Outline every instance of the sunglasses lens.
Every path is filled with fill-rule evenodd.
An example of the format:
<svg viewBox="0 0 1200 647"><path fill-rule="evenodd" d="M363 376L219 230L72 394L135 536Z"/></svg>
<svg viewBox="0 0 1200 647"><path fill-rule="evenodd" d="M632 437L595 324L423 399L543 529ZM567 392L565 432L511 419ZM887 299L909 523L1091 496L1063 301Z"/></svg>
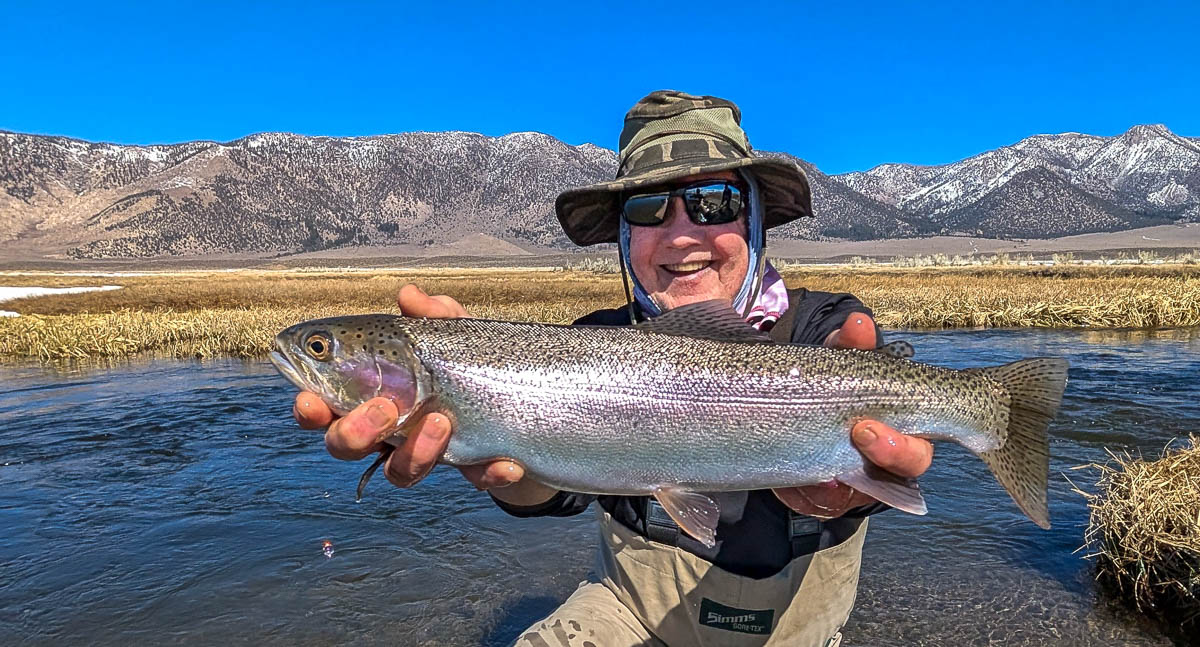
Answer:
<svg viewBox="0 0 1200 647"><path fill-rule="evenodd" d="M632 196L625 201L622 214L631 225L652 226L660 224L666 219L666 207L669 197L667 193Z"/></svg>
<svg viewBox="0 0 1200 647"><path fill-rule="evenodd" d="M672 196L683 196L685 208L692 222L698 225L723 224L735 221L742 212L744 202L741 190L731 184L723 182L717 182L678 189L669 193L660 193L631 196L625 200L623 207L623 215L628 224L640 226L656 226L665 221L667 214L667 206Z"/></svg>
<svg viewBox="0 0 1200 647"><path fill-rule="evenodd" d="M693 221L698 224L723 224L735 221L742 211L743 201L741 191L731 184L722 183L711 185L695 187L687 189L684 195L686 208Z"/></svg>

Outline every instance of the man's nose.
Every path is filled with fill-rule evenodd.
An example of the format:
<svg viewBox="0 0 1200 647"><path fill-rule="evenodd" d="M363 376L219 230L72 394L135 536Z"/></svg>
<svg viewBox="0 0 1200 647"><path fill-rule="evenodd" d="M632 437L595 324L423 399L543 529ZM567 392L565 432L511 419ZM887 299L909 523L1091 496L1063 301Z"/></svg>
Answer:
<svg viewBox="0 0 1200 647"><path fill-rule="evenodd" d="M692 223L686 212L686 208L682 197L672 197L668 204L666 218L661 226L666 230L667 239L676 246L694 244L702 237L697 230L698 226Z"/></svg>

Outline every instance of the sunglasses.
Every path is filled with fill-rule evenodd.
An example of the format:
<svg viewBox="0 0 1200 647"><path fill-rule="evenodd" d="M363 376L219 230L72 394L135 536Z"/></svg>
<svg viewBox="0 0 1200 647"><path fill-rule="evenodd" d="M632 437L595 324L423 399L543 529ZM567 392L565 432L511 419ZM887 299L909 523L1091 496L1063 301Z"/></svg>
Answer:
<svg viewBox="0 0 1200 647"><path fill-rule="evenodd" d="M696 225L713 225L730 223L736 220L742 212L745 205L742 188L731 182L722 180L703 180L664 192L631 195L623 200L622 215L631 226L657 226L666 221L668 206L672 198L682 197L688 218Z"/></svg>

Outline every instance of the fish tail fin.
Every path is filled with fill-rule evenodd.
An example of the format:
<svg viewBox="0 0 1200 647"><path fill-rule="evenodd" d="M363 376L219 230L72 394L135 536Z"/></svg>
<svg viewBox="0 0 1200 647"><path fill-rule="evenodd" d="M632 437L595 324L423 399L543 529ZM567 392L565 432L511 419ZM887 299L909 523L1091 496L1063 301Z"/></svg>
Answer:
<svg viewBox="0 0 1200 647"><path fill-rule="evenodd" d="M1032 358L1000 366L978 369L980 373L1001 383L1010 394L1011 400L1006 441L1000 448L981 453L980 457L1023 512L1040 527L1048 529L1050 525L1047 499L1049 462L1047 427L1060 406L1067 378L1068 361L1056 358Z"/></svg>

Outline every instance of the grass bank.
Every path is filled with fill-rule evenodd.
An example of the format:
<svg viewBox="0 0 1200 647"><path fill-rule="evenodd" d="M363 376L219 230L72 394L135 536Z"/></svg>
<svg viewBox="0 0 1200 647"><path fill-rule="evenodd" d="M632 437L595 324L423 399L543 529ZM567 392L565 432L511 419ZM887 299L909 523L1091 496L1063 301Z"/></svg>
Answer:
<svg viewBox="0 0 1200 647"><path fill-rule="evenodd" d="M6 302L3 307L23 316L0 320L0 358L54 359L125 356L145 352L181 357L263 356L274 333L290 323L315 317L368 312L396 312L394 296L401 285L413 281L432 294L447 294L461 301L475 317L565 323L596 309L624 303L619 275L603 272L569 271L437 270L382 272L316 271L199 272L109 277L33 273L0 275L0 285L34 285L50 287L108 284L124 286L122 290L42 297ZM1200 267L1182 264L1149 266L983 267L787 267L783 273L789 286L856 294L873 309L885 328L1046 327L1154 328L1200 325Z"/></svg>
<svg viewBox="0 0 1200 647"><path fill-rule="evenodd" d="M1113 464L1098 466L1100 477L1095 494L1082 493L1087 497L1090 513L1087 540L1097 561L1098 574L1123 600L1193 636L1200 627L1200 437L1193 436L1188 446L1168 450L1157 460L1113 455Z"/></svg>

